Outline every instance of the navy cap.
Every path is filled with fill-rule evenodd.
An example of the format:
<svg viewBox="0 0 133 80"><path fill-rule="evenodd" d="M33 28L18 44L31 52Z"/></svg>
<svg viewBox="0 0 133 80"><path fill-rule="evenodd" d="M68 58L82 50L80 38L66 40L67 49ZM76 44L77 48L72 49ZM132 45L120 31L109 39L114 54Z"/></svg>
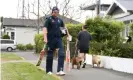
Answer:
<svg viewBox="0 0 133 80"><path fill-rule="evenodd" d="M52 12L56 10L58 10L58 11L60 10L56 7L53 7L52 10Z"/></svg>

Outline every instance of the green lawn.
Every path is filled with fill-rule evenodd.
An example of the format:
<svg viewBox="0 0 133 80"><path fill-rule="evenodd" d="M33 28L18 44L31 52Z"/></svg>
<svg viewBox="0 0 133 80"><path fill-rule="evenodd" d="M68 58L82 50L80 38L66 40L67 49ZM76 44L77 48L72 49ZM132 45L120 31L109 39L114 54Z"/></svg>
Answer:
<svg viewBox="0 0 133 80"><path fill-rule="evenodd" d="M26 62L19 62L17 63L3 63L1 66L2 79L0 80L60 80L60 79L54 76L50 76L46 74L43 70L39 69L34 65L30 63Z"/></svg>
<svg viewBox="0 0 133 80"><path fill-rule="evenodd" d="M22 58L12 53L1 53L1 59L2 61L15 60L22 60Z"/></svg>

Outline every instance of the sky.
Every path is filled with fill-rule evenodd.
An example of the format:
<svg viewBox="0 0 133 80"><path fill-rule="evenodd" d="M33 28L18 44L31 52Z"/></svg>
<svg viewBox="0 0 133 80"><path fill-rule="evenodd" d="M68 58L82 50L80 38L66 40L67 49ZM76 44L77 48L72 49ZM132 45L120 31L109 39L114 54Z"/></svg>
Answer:
<svg viewBox="0 0 133 80"><path fill-rule="evenodd" d="M11 18L17 18L17 14L20 16L22 13L22 7L21 6L23 5L19 5L18 7L18 1L22 2L22 0L0 0L0 16ZM71 4L76 10L79 6L80 5L85 3L85 7L87 4L93 3L91 2L94 2L94 0L71 0ZM82 19L79 19L83 22L87 16L92 16L92 12L90 11L86 11L82 12L82 16L81 14ZM110 3L114 0L101 0L101 3ZM31 14L30 13L30 18L37 18L35 15ZM29 2L32 3L35 1L36 4L37 2L37 0L29 0ZM44 3L45 0L40 0L40 3ZM35 8L34 8L36 12L37 10L37 4ZM57 1L61 2L64 0L59 0ZM43 15L40 11L40 15L43 16ZM25 0L25 4L26 3L28 0ZM33 6L32 8L29 9L32 10L33 10ZM55 0L50 0L53 1Z"/></svg>

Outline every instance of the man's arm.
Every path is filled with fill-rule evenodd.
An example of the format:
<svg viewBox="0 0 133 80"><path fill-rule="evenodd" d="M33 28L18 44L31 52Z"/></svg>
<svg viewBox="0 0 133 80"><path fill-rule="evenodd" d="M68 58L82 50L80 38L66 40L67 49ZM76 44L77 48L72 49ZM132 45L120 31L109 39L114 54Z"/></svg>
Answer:
<svg viewBox="0 0 133 80"><path fill-rule="evenodd" d="M45 27L43 28L44 38L44 42L47 43L48 42L47 37L47 28Z"/></svg>
<svg viewBox="0 0 133 80"><path fill-rule="evenodd" d="M80 32L79 32L77 37L75 47L77 47L78 43L78 42L80 39Z"/></svg>
<svg viewBox="0 0 133 80"><path fill-rule="evenodd" d="M79 31L77 38L79 41L80 39L81 31L80 33Z"/></svg>
<svg viewBox="0 0 133 80"><path fill-rule="evenodd" d="M47 29L49 24L49 20L47 18L44 24L43 32L44 36L44 42L47 43L48 42L47 37L47 33L48 33Z"/></svg>

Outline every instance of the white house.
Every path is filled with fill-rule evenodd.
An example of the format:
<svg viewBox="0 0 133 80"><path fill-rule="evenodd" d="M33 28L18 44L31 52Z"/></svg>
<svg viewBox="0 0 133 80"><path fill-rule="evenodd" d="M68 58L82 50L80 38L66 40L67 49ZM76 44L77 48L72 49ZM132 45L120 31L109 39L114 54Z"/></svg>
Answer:
<svg viewBox="0 0 133 80"><path fill-rule="evenodd" d="M110 1L108 2L103 1L105 0L99 0L99 11L100 11L99 14L100 16L104 16L109 7L110 7L111 3ZM94 15L93 13L94 16L92 17L95 17L97 13L96 14L97 10L97 2L98 0L95 0L95 3L91 3L88 5L81 8L81 10L86 10L95 11Z"/></svg>
<svg viewBox="0 0 133 80"><path fill-rule="evenodd" d="M113 1L112 5L111 3L109 4L104 4L106 3L102 2L103 0L100 1L103 3L100 3L100 14L104 14L100 16L102 16L105 17L103 16L109 15L113 17L113 18L117 20L122 21L126 24L125 28L122 33L121 35L124 37L128 36L130 31L129 24L130 23L133 21L133 0L113 0ZM96 3L94 3L92 4L82 8L82 10L93 10L91 11L96 10Z"/></svg>
<svg viewBox="0 0 133 80"><path fill-rule="evenodd" d="M121 21L123 21L126 25L124 30L122 34L122 36L126 37L127 36L128 36L130 31L129 22L130 24L133 20L133 0L114 0L113 4L110 6L106 13L106 15L110 15L111 16L115 19Z"/></svg>
<svg viewBox="0 0 133 80"><path fill-rule="evenodd" d="M28 44L29 43L34 44L34 37L36 33L37 35L37 20L26 19L22 19L8 18L4 18L3 20L3 24L5 31L5 33L9 35L10 37L10 39L16 40L18 44ZM42 23L40 23L40 26L42 26ZM41 32L41 29L40 30Z"/></svg>

